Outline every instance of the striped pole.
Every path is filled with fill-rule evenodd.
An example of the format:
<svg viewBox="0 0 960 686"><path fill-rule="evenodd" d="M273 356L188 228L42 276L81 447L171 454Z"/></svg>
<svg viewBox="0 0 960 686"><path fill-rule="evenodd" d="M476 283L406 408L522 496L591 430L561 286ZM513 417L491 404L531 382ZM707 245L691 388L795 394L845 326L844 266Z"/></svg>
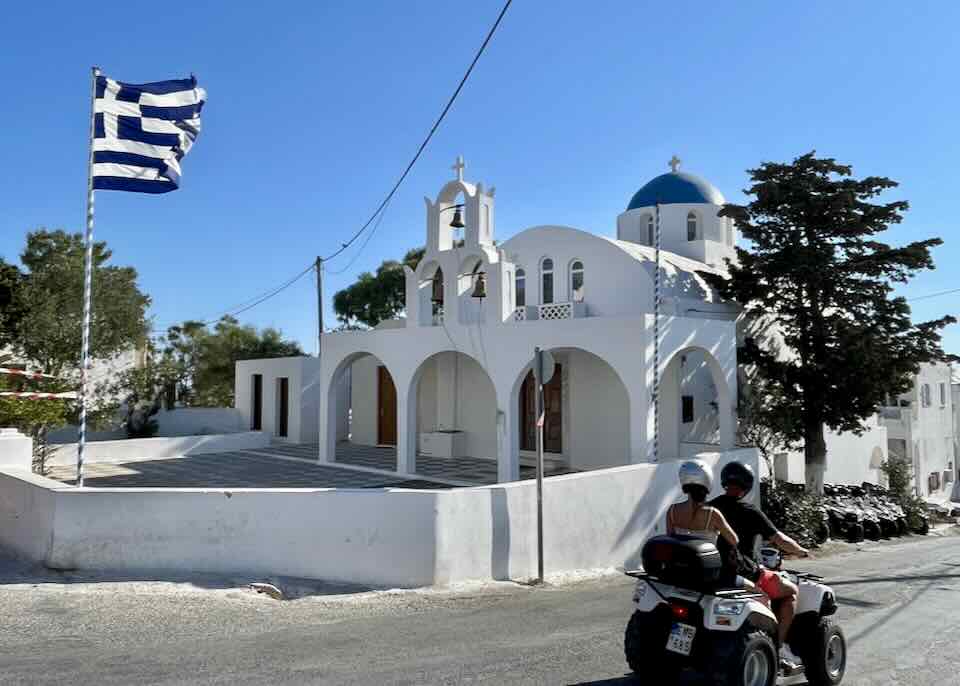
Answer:
<svg viewBox="0 0 960 686"><path fill-rule="evenodd" d="M94 209L93 166L95 123L95 106L97 78L101 72L94 66L92 72L90 135L88 159L88 182L85 242L85 269L84 280L81 365L81 373L79 397L80 405L80 413L77 460L77 487L83 487L83 462L86 437L86 408L90 349L90 336L92 300L93 245Z"/></svg>
<svg viewBox="0 0 960 686"><path fill-rule="evenodd" d="M653 392L654 414L653 459L654 464L659 461L659 383L660 379L659 368L660 363L659 344L659 326L661 295L660 291L661 277L660 263L661 241L661 214L659 201L656 205L655 240L655 266L654 289L654 369Z"/></svg>

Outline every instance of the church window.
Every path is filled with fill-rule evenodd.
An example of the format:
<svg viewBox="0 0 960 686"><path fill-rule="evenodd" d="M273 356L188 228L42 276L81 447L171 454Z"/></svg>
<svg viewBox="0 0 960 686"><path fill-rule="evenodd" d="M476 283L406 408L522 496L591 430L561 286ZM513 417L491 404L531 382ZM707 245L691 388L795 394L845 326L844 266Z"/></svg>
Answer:
<svg viewBox="0 0 960 686"><path fill-rule="evenodd" d="M516 307L522 307L526 305L525 288L525 270L519 267L516 272Z"/></svg>
<svg viewBox="0 0 960 686"><path fill-rule="evenodd" d="M576 260L571 265L571 294L573 302L583 302L584 298L584 269L582 261Z"/></svg>
<svg viewBox="0 0 960 686"><path fill-rule="evenodd" d="M542 304L550 304L554 302L554 285L553 262L551 258L545 258L541 264L542 285L541 298Z"/></svg>
<svg viewBox="0 0 960 686"><path fill-rule="evenodd" d="M921 403L923 407L929 407L932 405L931 390L929 384L923 384L921 390Z"/></svg>
<svg viewBox="0 0 960 686"><path fill-rule="evenodd" d="M693 396L687 395L682 395L682 422L686 424L694 422L694 400Z"/></svg>
<svg viewBox="0 0 960 686"><path fill-rule="evenodd" d="M946 384L941 382L939 385L940 406L942 407L947 404L946 391Z"/></svg>
<svg viewBox="0 0 960 686"><path fill-rule="evenodd" d="M647 242L651 247L655 246L655 228L654 217L651 215L646 215L646 222L645 222L647 234Z"/></svg>
<svg viewBox="0 0 960 686"><path fill-rule="evenodd" d="M696 214L694 212L690 212L687 216L687 241L695 241L698 237L698 223Z"/></svg>

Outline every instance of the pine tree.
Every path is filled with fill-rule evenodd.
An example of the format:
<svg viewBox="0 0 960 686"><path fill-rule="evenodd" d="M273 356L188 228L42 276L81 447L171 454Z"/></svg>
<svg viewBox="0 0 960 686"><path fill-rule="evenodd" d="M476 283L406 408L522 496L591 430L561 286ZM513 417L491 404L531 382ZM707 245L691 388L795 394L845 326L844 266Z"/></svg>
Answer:
<svg viewBox="0 0 960 686"><path fill-rule="evenodd" d="M752 186L744 191L752 200L747 206L727 205L719 214L732 217L751 249L737 249L738 264L730 264L730 278L718 284L723 294L741 304L747 316L763 316L773 322L785 345L782 351L749 343L741 353L742 363L754 365L766 382L776 388L774 411L792 439L804 444L808 491L821 493L826 462L825 427L841 432L862 432L864 420L875 413L886 397L908 391L921 363L947 359L940 347L940 329L956 320L952 316L914 325L906 299L892 295L894 285L905 283L919 270L935 268L929 250L943 242L937 237L894 248L877 237L901 219L909 204L904 201L877 203L877 197L898 185L885 177L852 178L852 168L811 152L788 164L765 163L750 171Z"/></svg>

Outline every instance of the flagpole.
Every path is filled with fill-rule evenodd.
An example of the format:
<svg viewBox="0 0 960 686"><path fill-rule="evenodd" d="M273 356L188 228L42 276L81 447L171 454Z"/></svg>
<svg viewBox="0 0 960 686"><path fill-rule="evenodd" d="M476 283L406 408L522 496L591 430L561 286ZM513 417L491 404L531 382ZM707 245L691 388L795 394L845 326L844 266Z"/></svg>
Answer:
<svg viewBox="0 0 960 686"><path fill-rule="evenodd" d="M654 424L653 449L653 462L657 463L659 459L659 418L660 396L659 391L660 379L659 368L660 364L659 341L659 328L661 296L660 291L661 277L660 273L661 255L661 214L659 198L656 205L655 244L654 308L654 357L653 380Z"/></svg>
<svg viewBox="0 0 960 686"><path fill-rule="evenodd" d="M85 252L85 264L84 281L80 391L79 395L80 403L79 433L77 455L77 487L83 487L84 450L86 439L88 377L90 357L90 336L92 301L94 204L93 169L95 126L95 109L97 78L100 72L97 66L92 67L91 108L88 160L88 179L86 213Z"/></svg>

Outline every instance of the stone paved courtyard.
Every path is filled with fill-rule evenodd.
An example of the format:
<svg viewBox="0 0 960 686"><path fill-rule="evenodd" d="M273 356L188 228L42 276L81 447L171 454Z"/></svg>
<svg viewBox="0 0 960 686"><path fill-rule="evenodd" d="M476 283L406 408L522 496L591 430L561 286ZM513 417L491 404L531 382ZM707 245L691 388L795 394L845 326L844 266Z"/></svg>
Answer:
<svg viewBox="0 0 960 686"><path fill-rule="evenodd" d="M497 477L497 464L492 460L469 458L452 459L418 456L415 476L409 477L385 473L395 471L396 456L395 449L341 444L338 448L335 465L317 465L318 445L282 444L260 449L147 460L132 460L121 463L90 463L85 466L85 485L92 487L197 487L224 488L391 488L444 489L459 486L495 484ZM50 470L49 477L69 484L75 483L75 466L57 466ZM522 466L521 479L534 478L534 467ZM555 469L547 475L562 473Z"/></svg>

